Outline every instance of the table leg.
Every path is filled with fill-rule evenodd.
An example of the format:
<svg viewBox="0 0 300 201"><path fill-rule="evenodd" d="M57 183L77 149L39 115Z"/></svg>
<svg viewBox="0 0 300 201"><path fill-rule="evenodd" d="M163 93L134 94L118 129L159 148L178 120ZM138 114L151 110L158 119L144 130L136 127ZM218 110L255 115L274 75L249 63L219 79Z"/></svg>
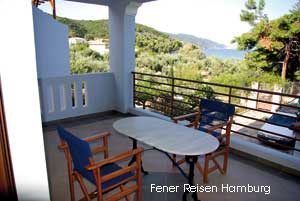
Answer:
<svg viewBox="0 0 300 201"><path fill-rule="evenodd" d="M197 162L198 158L197 156L186 156L185 159L186 161L189 165L189 172L188 179L189 185L194 186L194 171L195 163ZM193 200L195 201L199 201L198 199L197 192L193 192L192 195ZM187 196L189 192L184 192L183 197L183 201L187 201Z"/></svg>
<svg viewBox="0 0 300 201"><path fill-rule="evenodd" d="M132 138L131 138L133 142L132 150L133 148L133 150L137 148L137 140ZM134 155L128 164L128 166L129 166L135 162L136 161L136 157ZM143 174L148 175L148 171L145 171L142 164L142 160L141 162L141 170Z"/></svg>

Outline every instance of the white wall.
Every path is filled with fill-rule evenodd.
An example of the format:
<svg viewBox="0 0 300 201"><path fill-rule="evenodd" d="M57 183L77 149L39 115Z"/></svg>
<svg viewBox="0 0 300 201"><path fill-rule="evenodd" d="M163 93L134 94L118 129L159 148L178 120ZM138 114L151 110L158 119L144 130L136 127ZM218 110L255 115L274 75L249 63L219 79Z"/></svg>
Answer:
<svg viewBox="0 0 300 201"><path fill-rule="evenodd" d="M92 74L87 74L64 76L53 78L49 78L39 79L40 92L42 104L42 118L44 122L73 117L107 111L114 110L116 109L116 102L115 81L113 73L94 73ZM71 86L71 82L75 84L75 93L76 105L74 108L72 105ZM86 95L86 105L83 105L82 92L82 82L84 82L86 87L85 91Z"/></svg>
<svg viewBox="0 0 300 201"><path fill-rule="evenodd" d="M256 157L261 158L274 163L287 167L291 169L294 169L298 171L300 170L300 158L296 155L291 155L287 153L282 152L269 147L264 146L251 142L245 140L238 136L232 136L231 139L231 145L230 145L233 149L249 154L253 156L258 156Z"/></svg>
<svg viewBox="0 0 300 201"><path fill-rule="evenodd" d="M64 25L53 19L53 17L45 13L39 9L33 6L34 29L36 56L37 67L38 77L41 78L61 76L70 75L69 53L68 32L68 26ZM20 34L17 40L22 40L22 34Z"/></svg>
<svg viewBox="0 0 300 201"><path fill-rule="evenodd" d="M117 103L117 107L116 109L120 112L126 113L132 107L133 99L133 85L132 76L131 72L135 69L135 53L134 49L135 43L135 17L138 8L141 4L134 2L129 2L128 0L118 4L113 4L109 5L109 20L110 42L110 69L114 74L116 83Z"/></svg>
<svg viewBox="0 0 300 201"><path fill-rule="evenodd" d="M1 57L0 62L2 88L3 92L3 99L10 145L10 149L18 198L21 201L39 201L50 200L45 157L43 135L41 121L36 65L33 21L31 1L7 1L0 0L0 11L1 15L0 20L1 27L0 36L1 40L0 53Z"/></svg>

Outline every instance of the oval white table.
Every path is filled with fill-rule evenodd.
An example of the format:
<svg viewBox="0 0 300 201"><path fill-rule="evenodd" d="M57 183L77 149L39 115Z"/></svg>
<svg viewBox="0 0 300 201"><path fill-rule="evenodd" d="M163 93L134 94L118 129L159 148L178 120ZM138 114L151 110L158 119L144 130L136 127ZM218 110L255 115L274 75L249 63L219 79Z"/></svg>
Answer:
<svg viewBox="0 0 300 201"><path fill-rule="evenodd" d="M188 179L190 185L193 185L194 179L194 166L198 159L198 155L204 155L212 152L217 149L219 145L219 141L214 137L204 132L189 128L182 125L177 124L157 118L151 117L137 116L139 117L132 117L124 118L113 123L113 127L116 131L133 139L133 148L137 147L136 141L138 141L153 147L158 150L162 151L162 152L180 155L184 155L186 160L190 166L189 171ZM198 200L197 193L193 193L194 200ZM183 200L186 200L186 191L183 196ZM178 166L177 166L182 173L183 173L182 169ZM168 157L174 162L171 157L167 154Z"/></svg>

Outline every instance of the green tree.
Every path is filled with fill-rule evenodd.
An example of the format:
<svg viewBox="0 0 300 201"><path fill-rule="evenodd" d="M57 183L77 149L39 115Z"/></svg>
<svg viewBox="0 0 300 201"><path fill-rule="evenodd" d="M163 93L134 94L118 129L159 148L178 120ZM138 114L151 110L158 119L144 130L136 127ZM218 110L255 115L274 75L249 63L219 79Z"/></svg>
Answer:
<svg viewBox="0 0 300 201"><path fill-rule="evenodd" d="M104 55L104 56L100 55L99 53L94 51L89 48L88 44L82 43L78 43L80 44L72 44L70 47L70 57L71 73L74 74L91 73L102 72L106 72L108 71L109 61L108 56Z"/></svg>
<svg viewBox="0 0 300 201"><path fill-rule="evenodd" d="M299 67L300 57L300 13L297 9L297 5L292 12L274 20L269 21L265 15L263 14L264 2L260 0L258 7L254 0L248 0L246 4L247 11L242 11L241 20L249 22L253 27L249 32L245 33L238 37L234 38L233 43L237 42L239 50L252 50L245 58L249 67L256 68L260 68L266 71L272 71L276 73L281 73L282 80L285 80L287 76L293 80L295 73ZM249 12L254 9L254 12ZM292 68L291 64L295 65Z"/></svg>
<svg viewBox="0 0 300 201"><path fill-rule="evenodd" d="M297 2L290 11L291 13L296 12L300 12L300 0L297 1Z"/></svg>
<svg viewBox="0 0 300 201"><path fill-rule="evenodd" d="M241 21L243 21L247 22L251 25L254 26L259 22L263 20L268 20L267 15L266 16L263 12L265 5L265 1L263 0L259 0L259 1L258 5L255 0L248 0L245 4L245 6L247 10L242 10L240 16Z"/></svg>

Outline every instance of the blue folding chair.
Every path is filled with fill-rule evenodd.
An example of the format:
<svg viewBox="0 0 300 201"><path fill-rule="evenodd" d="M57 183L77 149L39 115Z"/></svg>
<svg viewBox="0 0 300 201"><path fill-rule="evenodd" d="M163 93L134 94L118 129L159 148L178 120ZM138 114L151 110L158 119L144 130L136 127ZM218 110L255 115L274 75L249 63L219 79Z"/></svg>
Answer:
<svg viewBox="0 0 300 201"><path fill-rule="evenodd" d="M130 195L136 192L136 200L141 201L141 154L144 150L140 148L119 155L108 159L108 139L109 133L103 133L83 139L78 138L60 126L57 129L61 142L58 147L64 151L67 161L71 201L75 200L74 182L78 181L84 196L81 200L85 199L89 201L96 197L98 201L104 201L103 194L113 189L120 188L120 191L109 196L105 200L110 201L124 198L128 201L130 200ZM120 167L116 162L131 157L136 157L136 162L129 166L124 168ZM85 185L83 178L90 182L96 186L96 190L90 193L88 191ZM94 161L93 155L104 151L104 160L97 162ZM89 143L102 139L103 141L103 146L98 146L92 149L90 147ZM131 180L135 180L134 184L128 187L124 185Z"/></svg>
<svg viewBox="0 0 300 201"><path fill-rule="evenodd" d="M231 126L233 122L233 116L235 112L235 106L231 104L221 102L216 100L200 99L199 112L197 112L190 114L174 117L173 120L176 124L180 121L187 120L190 122L185 126L194 127L194 128L208 133L219 139L220 143L219 148L215 152L205 155L204 169L197 161L196 165L198 169L203 176L203 182L206 183L208 182L208 174L212 172L217 169L223 174L227 171L229 152ZM224 157L223 166L221 166L216 159L216 157L221 155L225 156ZM186 161L183 159L176 161L176 155L173 155L173 160L179 165ZM209 161L212 160L215 166L209 167ZM225 129L225 133L221 133L223 129Z"/></svg>

